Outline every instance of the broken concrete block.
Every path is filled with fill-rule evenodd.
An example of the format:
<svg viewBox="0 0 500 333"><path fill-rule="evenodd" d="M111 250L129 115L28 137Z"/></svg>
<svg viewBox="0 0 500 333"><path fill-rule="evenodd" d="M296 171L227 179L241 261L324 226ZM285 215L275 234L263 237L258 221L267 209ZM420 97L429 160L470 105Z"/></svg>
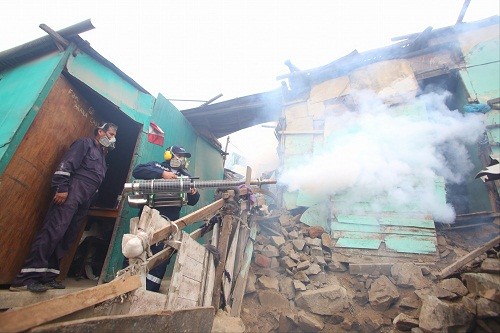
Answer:
<svg viewBox="0 0 500 333"><path fill-rule="evenodd" d="M481 271L486 273L499 274L500 274L500 259L492 258L487 258L482 262L481 267Z"/></svg>
<svg viewBox="0 0 500 333"><path fill-rule="evenodd" d="M456 278L449 278L451 279L447 279L440 281L437 285L437 286L444 289L448 291L456 294L460 296L464 296L467 295L468 291L464 284L458 279Z"/></svg>
<svg viewBox="0 0 500 333"><path fill-rule="evenodd" d="M375 309L379 311L385 311L390 308L392 304L396 302L399 298L399 293L396 287L387 277L383 275L373 282L368 293L371 306Z"/></svg>
<svg viewBox="0 0 500 333"><path fill-rule="evenodd" d="M343 311L349 306L349 300L347 294L346 289L338 285L334 286L330 286L314 290L309 290L301 293L296 299L297 306L307 311L321 315L333 315Z"/></svg>
<svg viewBox="0 0 500 333"><path fill-rule="evenodd" d="M311 275L315 275L321 272L322 272L322 270L320 266L316 263L312 263L308 268L307 267L306 274Z"/></svg>
<svg viewBox="0 0 500 333"><path fill-rule="evenodd" d="M314 257L315 256L323 256L323 251L321 247L313 246L311 246L310 249L310 255Z"/></svg>
<svg viewBox="0 0 500 333"><path fill-rule="evenodd" d="M325 233L324 232L321 236L321 238L322 246L327 248L332 249L334 248L334 244L332 239L330 235L331 234Z"/></svg>
<svg viewBox="0 0 500 333"><path fill-rule="evenodd" d="M289 303L287 298L280 293L274 290L260 290L257 292L259 301L262 306L268 307L276 309L280 309L289 308Z"/></svg>
<svg viewBox="0 0 500 333"><path fill-rule="evenodd" d="M393 323L396 327L398 330L405 331L411 331L412 328L417 327L418 327L419 324L418 319L416 319L410 316L403 313L400 313L395 319L394 317Z"/></svg>
<svg viewBox="0 0 500 333"><path fill-rule="evenodd" d="M315 332L320 331L324 328L325 324L319 318L309 314L303 311L299 311L298 316L299 327L304 331L302 332Z"/></svg>
<svg viewBox="0 0 500 333"><path fill-rule="evenodd" d="M280 279L279 280L279 291L284 295L290 300L294 298L295 296L295 290L294 286L293 281L290 277L285 277Z"/></svg>
<svg viewBox="0 0 500 333"><path fill-rule="evenodd" d="M500 276L487 273L466 273L462 275L463 281L464 279L468 290L472 293L479 294L489 289L493 289L500 290Z"/></svg>
<svg viewBox="0 0 500 333"><path fill-rule="evenodd" d="M293 247L296 251L302 251L306 243L306 241L302 239L295 239L292 241Z"/></svg>
<svg viewBox="0 0 500 333"><path fill-rule="evenodd" d="M277 278L274 278L266 276L261 276L257 281L260 288L265 289L272 289L278 291L279 291L279 283Z"/></svg>
<svg viewBox="0 0 500 333"><path fill-rule="evenodd" d="M285 238L282 236L271 236L272 243L279 248L280 247L284 244L285 244Z"/></svg>
<svg viewBox="0 0 500 333"><path fill-rule="evenodd" d="M320 226L314 226L307 229L307 234L308 232L309 237L314 238L312 239L320 237L326 231Z"/></svg>
<svg viewBox="0 0 500 333"><path fill-rule="evenodd" d="M310 280L307 275L304 271L298 271L298 272L294 274L294 279L298 280L304 283L309 283L310 281Z"/></svg>
<svg viewBox="0 0 500 333"><path fill-rule="evenodd" d="M495 302L500 303L500 290L492 289L488 289L484 291L482 291L478 294L482 297Z"/></svg>
<svg viewBox="0 0 500 333"><path fill-rule="evenodd" d="M279 252L278 248L272 245L268 245L264 247L264 248L261 252L261 254L265 255L267 257L279 257Z"/></svg>
<svg viewBox="0 0 500 333"><path fill-rule="evenodd" d="M255 254L255 258L254 260L256 265L263 267L270 267L271 261L271 259L259 253L257 253Z"/></svg>
<svg viewBox="0 0 500 333"><path fill-rule="evenodd" d="M337 272L344 272L348 269L346 264L339 262L332 261L327 265L328 271Z"/></svg>
<svg viewBox="0 0 500 333"><path fill-rule="evenodd" d="M289 257L288 256L284 256L286 257L281 258L280 263L281 261L282 266L286 268L291 269L297 266L297 263Z"/></svg>
<svg viewBox="0 0 500 333"><path fill-rule="evenodd" d="M321 249L322 244L321 239L317 238L305 237L306 245L320 247Z"/></svg>
<svg viewBox="0 0 500 333"><path fill-rule="evenodd" d="M392 276L395 280L397 285L403 287L412 287L416 289L421 289L430 285L430 281L424 277L420 268L416 265L412 263L397 263L392 266L391 271Z"/></svg>
<svg viewBox="0 0 500 333"><path fill-rule="evenodd" d="M421 301L417 294L413 293L412 294L401 299L399 306L400 308L409 309L417 309L420 307L421 303Z"/></svg>
<svg viewBox="0 0 500 333"><path fill-rule="evenodd" d="M293 285L296 291L304 291L306 290L306 286L301 281L297 280L293 280Z"/></svg>
<svg viewBox="0 0 500 333"><path fill-rule="evenodd" d="M419 317L419 327L423 329L424 331L435 332L465 331L469 329L475 316L466 310L465 306L461 303L451 303L440 300L434 296L427 296L422 299L422 305Z"/></svg>
<svg viewBox="0 0 500 333"><path fill-rule="evenodd" d="M500 304L498 303L485 298L480 297L476 302L477 306L477 316L480 318L498 318L500 315Z"/></svg>
<svg viewBox="0 0 500 333"><path fill-rule="evenodd" d="M386 275L387 276L391 275L392 264L383 263L365 264L358 264L350 263L349 266L349 273L352 275L364 275L366 274L372 276Z"/></svg>
<svg viewBox="0 0 500 333"><path fill-rule="evenodd" d="M298 271L302 271L308 269L310 267L311 263L308 261L302 261L304 262L299 262L296 267Z"/></svg>

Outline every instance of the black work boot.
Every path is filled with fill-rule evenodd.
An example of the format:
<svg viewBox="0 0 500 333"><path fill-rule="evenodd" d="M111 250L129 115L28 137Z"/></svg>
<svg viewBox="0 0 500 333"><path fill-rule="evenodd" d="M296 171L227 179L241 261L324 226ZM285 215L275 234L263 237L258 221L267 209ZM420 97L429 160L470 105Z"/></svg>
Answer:
<svg viewBox="0 0 500 333"><path fill-rule="evenodd" d="M63 289L67 288L61 283L55 280L51 280L51 281L45 283L45 286L49 287L47 288L58 289Z"/></svg>
<svg viewBox="0 0 500 333"><path fill-rule="evenodd" d="M33 282L35 283L28 284L27 287L28 290L35 293L39 293L47 291L50 288L39 282Z"/></svg>

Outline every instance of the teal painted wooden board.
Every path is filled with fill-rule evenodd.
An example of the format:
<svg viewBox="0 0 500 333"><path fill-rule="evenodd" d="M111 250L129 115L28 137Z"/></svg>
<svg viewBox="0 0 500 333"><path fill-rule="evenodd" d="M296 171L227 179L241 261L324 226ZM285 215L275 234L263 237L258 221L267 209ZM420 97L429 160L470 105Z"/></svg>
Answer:
<svg viewBox="0 0 500 333"><path fill-rule="evenodd" d="M300 222L310 226L321 226L324 230L328 231L330 230L330 226L328 222L329 218L329 210L326 204L318 204L308 208L301 216Z"/></svg>
<svg viewBox="0 0 500 333"><path fill-rule="evenodd" d="M380 224L376 216L368 215L336 215L337 220L342 223L358 224L365 225L374 225L378 226Z"/></svg>
<svg viewBox="0 0 500 333"><path fill-rule="evenodd" d="M413 217L406 217L402 215L396 216L384 216L379 219L381 225L405 226L425 228L433 229L435 228L434 221L430 219L421 218Z"/></svg>
<svg viewBox="0 0 500 333"><path fill-rule="evenodd" d="M13 139L15 135L20 135L21 139L25 133L16 134L30 111L32 107L37 100L50 77L65 53L55 53L8 70L1 73L0 80L0 160L2 160L4 155ZM10 155L6 161L2 161L2 165L5 167L10 160ZM23 129L27 130L31 122Z"/></svg>
<svg viewBox="0 0 500 333"><path fill-rule="evenodd" d="M436 241L435 237L408 236L398 235L389 235L385 237L386 248L397 252L408 253L431 254L436 253Z"/></svg>
<svg viewBox="0 0 500 333"><path fill-rule="evenodd" d="M411 227L389 226L379 225L381 226L369 225L363 225L333 222L332 222L331 226L332 232L338 232L349 231L370 233L391 234L413 235L426 236L430 237L435 236L435 230L431 229L415 228Z"/></svg>
<svg viewBox="0 0 500 333"><path fill-rule="evenodd" d="M381 241L376 239L371 239L353 238L343 237L339 239L338 239L336 243L336 247L345 248L349 248L370 249L376 250L380 247Z"/></svg>

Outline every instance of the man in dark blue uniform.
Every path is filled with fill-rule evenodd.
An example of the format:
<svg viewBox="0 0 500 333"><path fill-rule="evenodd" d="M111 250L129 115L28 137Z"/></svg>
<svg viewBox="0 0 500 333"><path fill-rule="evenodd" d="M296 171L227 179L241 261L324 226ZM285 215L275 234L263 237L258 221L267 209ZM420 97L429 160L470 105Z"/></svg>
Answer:
<svg viewBox="0 0 500 333"><path fill-rule="evenodd" d="M106 123L94 130L94 137L82 138L74 142L64 156L52 178L52 187L55 192L52 202L45 217L42 228L33 242L30 253L19 273L12 283L10 290L15 291L28 290L34 292L43 292L51 288L64 289L64 285L54 279L59 275L59 263L76 239L89 208L105 176L107 168L105 158L108 151L114 148L117 125L110 123Z"/></svg>
<svg viewBox="0 0 500 333"><path fill-rule="evenodd" d="M174 145L168 148L164 154L164 161L160 163L154 161L144 164L137 165L132 172L135 179L175 179L182 176L191 177L187 170L187 158L191 158L191 154L187 152L183 147ZM196 189L192 188L189 193L186 193L186 198L180 198L178 193L171 196L163 197L161 201L165 206L160 205L152 207L158 210L160 214L172 221L179 219L182 205L181 200L185 200L188 205L193 206L198 202L200 195ZM149 271L146 278L146 289L151 291L158 292L169 261L166 261ZM155 254L164 249L164 243L160 242L151 246L152 253Z"/></svg>

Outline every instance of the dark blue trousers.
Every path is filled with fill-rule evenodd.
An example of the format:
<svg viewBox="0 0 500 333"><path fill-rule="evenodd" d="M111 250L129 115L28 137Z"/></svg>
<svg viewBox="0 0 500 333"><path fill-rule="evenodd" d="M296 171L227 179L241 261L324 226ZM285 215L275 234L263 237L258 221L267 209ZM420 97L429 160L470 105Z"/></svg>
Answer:
<svg viewBox="0 0 500 333"><path fill-rule="evenodd" d="M18 286L27 285L34 282L44 283L55 279L60 274L59 265L60 261L70 248L76 239L94 196L98 188L97 184L90 184L82 180L72 178L66 201L60 205L51 204L44 220L42 228L37 235L32 245L31 250L20 272L12 283L13 286Z"/></svg>

